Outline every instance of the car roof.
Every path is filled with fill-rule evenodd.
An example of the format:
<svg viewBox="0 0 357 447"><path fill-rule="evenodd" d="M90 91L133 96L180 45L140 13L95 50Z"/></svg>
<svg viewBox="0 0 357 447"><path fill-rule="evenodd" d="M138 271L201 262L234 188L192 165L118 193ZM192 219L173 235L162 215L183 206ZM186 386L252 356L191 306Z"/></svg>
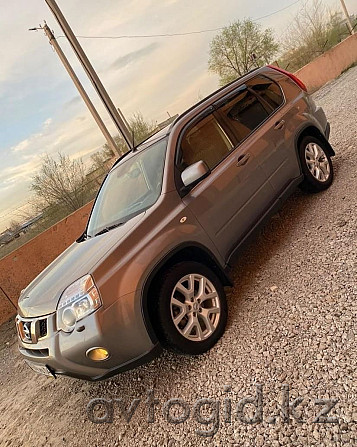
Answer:
<svg viewBox="0 0 357 447"><path fill-rule="evenodd" d="M239 81L250 75L252 73L259 71L260 69L264 67L259 67L253 69L246 73L242 76L235 79L229 83L224 85L211 93L193 105L178 116L173 123L171 123L169 131L177 122L178 122L184 117L192 111L193 111L207 101L230 87Z"/></svg>

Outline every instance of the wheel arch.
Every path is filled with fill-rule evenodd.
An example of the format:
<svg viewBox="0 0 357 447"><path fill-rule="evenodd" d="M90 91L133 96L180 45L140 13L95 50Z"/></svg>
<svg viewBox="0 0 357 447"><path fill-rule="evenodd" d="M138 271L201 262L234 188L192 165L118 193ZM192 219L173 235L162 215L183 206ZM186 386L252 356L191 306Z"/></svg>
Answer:
<svg viewBox="0 0 357 447"><path fill-rule="evenodd" d="M199 244L193 242L191 243L185 243L178 246L173 249L163 257L161 261L156 264L147 277L143 287L141 304L144 321L150 337L154 343L158 343L158 337L155 328L155 319L152 311L153 309L152 303L155 298L155 293L157 286L157 280L165 270L180 262L187 261L194 261L199 262L212 270L221 281L223 286L232 286L232 282L227 272L222 267L214 255L205 247Z"/></svg>
<svg viewBox="0 0 357 447"><path fill-rule="evenodd" d="M326 146L326 148L330 157L335 156L335 152L325 135L315 126L310 124L306 126L300 131L296 137L295 145L297 152L298 153L300 145L304 137L308 136L312 136L317 138L324 142Z"/></svg>

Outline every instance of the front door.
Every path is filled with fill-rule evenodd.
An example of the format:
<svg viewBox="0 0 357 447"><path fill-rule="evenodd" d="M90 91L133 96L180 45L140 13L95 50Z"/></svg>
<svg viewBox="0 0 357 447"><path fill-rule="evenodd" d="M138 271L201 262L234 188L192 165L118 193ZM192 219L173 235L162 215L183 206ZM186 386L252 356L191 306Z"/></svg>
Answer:
<svg viewBox="0 0 357 447"><path fill-rule="evenodd" d="M251 144L248 140L241 144L237 144L229 129L222 123L217 112L212 112L191 125L186 131L181 141L180 153L179 157L181 170L190 165L200 160L204 160L212 172L183 197L183 201L191 210L217 247L221 254L226 259L238 242L249 230L260 217L269 204L274 193L266 175L259 164L259 156L269 143L262 140L257 140Z"/></svg>

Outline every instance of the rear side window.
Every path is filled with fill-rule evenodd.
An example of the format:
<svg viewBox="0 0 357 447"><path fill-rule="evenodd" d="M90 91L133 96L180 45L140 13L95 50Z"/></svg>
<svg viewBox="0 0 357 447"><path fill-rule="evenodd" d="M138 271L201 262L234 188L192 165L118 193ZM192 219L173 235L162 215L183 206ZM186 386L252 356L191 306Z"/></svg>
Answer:
<svg viewBox="0 0 357 447"><path fill-rule="evenodd" d="M243 140L256 128L264 121L268 118L269 114L267 110L255 94L251 90L246 89L231 101L222 107L219 111L222 114L225 121L239 142Z"/></svg>
<svg viewBox="0 0 357 447"><path fill-rule="evenodd" d="M270 79L265 77L260 76L252 79L247 85L267 103L271 107L273 111L281 106L284 100L281 88L278 84Z"/></svg>
<svg viewBox="0 0 357 447"><path fill-rule="evenodd" d="M180 160L179 167L181 171L192 164L201 160L205 162L211 170L229 153L233 146L225 132L212 114L211 114L189 129L184 136L181 143L181 153L182 159Z"/></svg>
<svg viewBox="0 0 357 447"><path fill-rule="evenodd" d="M246 83L244 90L239 93L236 97L218 109L218 112L222 118L239 142L243 140L265 121L282 104L284 100L282 92L279 86L273 81L264 77L256 77Z"/></svg>

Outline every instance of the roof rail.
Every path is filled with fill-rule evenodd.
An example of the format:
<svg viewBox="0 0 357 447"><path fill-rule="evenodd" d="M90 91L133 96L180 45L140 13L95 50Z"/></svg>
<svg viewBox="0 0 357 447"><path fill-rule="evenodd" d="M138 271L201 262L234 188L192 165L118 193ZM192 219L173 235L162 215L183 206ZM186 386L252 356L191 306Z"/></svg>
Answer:
<svg viewBox="0 0 357 447"><path fill-rule="evenodd" d="M204 98L190 107L176 118L171 125L171 127L177 123L180 119L200 105L212 97L216 94L233 84L239 80L252 73L258 70L263 67L257 67L244 74L244 75L237 78L230 82L230 83L226 84L218 89L214 91Z"/></svg>

